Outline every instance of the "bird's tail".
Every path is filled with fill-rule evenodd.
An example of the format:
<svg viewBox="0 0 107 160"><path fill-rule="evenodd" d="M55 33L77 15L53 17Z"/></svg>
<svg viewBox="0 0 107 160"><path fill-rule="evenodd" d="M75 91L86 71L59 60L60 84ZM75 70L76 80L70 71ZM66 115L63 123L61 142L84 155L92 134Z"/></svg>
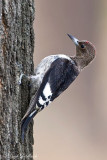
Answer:
<svg viewBox="0 0 107 160"><path fill-rule="evenodd" d="M24 141L24 137L28 126L30 122L33 118L38 112L38 110L34 110L34 111L29 114L29 115L22 119L21 128L21 137L23 143Z"/></svg>

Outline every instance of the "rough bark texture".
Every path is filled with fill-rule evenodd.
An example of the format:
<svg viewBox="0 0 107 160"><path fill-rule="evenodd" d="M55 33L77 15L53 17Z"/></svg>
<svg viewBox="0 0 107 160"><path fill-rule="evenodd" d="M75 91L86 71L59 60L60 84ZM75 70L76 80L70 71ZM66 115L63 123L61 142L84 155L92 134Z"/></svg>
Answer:
<svg viewBox="0 0 107 160"><path fill-rule="evenodd" d="M0 152L2 160L8 160L13 159L17 160L21 159L23 160L27 159L28 160L32 160L33 150L32 143L33 145L32 130L32 124L30 125L29 134L27 134L26 139L24 144L22 144L21 139L21 119L23 116L27 107L28 107L30 97L29 96L29 87L28 82L21 86L18 83L19 77L22 71L25 75L29 75L33 73L33 67L34 69L33 61L34 39L33 25L34 15L34 0L1 0L0 3L0 127L1 125L0 133L1 137L0 142Z"/></svg>

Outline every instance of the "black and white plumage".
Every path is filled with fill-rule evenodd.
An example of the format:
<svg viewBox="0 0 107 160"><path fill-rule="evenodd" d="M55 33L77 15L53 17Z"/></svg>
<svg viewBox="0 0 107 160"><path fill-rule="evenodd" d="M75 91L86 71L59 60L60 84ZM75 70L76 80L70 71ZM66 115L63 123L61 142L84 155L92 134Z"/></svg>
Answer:
<svg viewBox="0 0 107 160"><path fill-rule="evenodd" d="M87 64L90 63L94 57L94 53L91 53L90 59L86 60L84 57L83 60L82 60L80 55L75 57L70 57L66 55L61 54L57 55L52 55L47 57L43 59L36 69L35 71L35 75L31 76L31 81L34 81L38 89L37 93L35 94L31 100L29 107L25 115L22 120L22 127L21 125L22 133L22 140L24 140L24 135L28 125L31 120L36 114L42 110L47 106L56 98L65 90L69 87L69 86L75 79L79 74L80 72L84 67L84 62L86 67ZM89 42L82 41L80 43L79 45L79 40L78 40L74 37L70 35L69 36L73 41L77 47L77 50L79 46L80 48L80 50L83 51L82 49L86 44L87 48L89 44L90 45L93 47ZM81 48L81 45L85 45L83 46ZM84 43L82 44L81 44L82 42Z"/></svg>

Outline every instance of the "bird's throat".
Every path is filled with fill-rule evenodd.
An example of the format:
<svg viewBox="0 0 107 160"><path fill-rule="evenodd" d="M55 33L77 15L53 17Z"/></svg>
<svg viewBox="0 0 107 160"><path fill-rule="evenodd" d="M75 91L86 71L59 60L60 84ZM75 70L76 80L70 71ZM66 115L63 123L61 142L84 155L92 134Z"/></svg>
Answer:
<svg viewBox="0 0 107 160"><path fill-rule="evenodd" d="M71 58L75 61L73 62L76 62L77 65L79 70L80 71L89 64L89 60L88 62L85 57L80 56L76 56Z"/></svg>

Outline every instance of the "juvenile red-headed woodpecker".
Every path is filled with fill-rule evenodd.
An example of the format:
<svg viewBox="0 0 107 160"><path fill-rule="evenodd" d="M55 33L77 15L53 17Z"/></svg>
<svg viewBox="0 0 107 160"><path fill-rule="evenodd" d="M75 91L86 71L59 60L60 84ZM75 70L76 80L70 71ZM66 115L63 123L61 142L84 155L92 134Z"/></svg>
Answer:
<svg viewBox="0 0 107 160"><path fill-rule="evenodd" d="M76 46L76 55L72 57L71 57L67 55L60 54L56 55L51 55L43 59L37 67L35 71L35 75L34 75L30 77L32 85L32 89L34 86L34 82L38 90L31 99L29 107L27 111L22 120L22 127L21 125L22 133L22 140L24 140L24 136L28 125L29 123L37 113L44 109L47 106L65 90L69 87L69 86L76 78L82 70L85 67L94 59L95 55L95 48L92 44L91 42L84 40L80 41L71 35L68 34L69 38L73 41Z"/></svg>

